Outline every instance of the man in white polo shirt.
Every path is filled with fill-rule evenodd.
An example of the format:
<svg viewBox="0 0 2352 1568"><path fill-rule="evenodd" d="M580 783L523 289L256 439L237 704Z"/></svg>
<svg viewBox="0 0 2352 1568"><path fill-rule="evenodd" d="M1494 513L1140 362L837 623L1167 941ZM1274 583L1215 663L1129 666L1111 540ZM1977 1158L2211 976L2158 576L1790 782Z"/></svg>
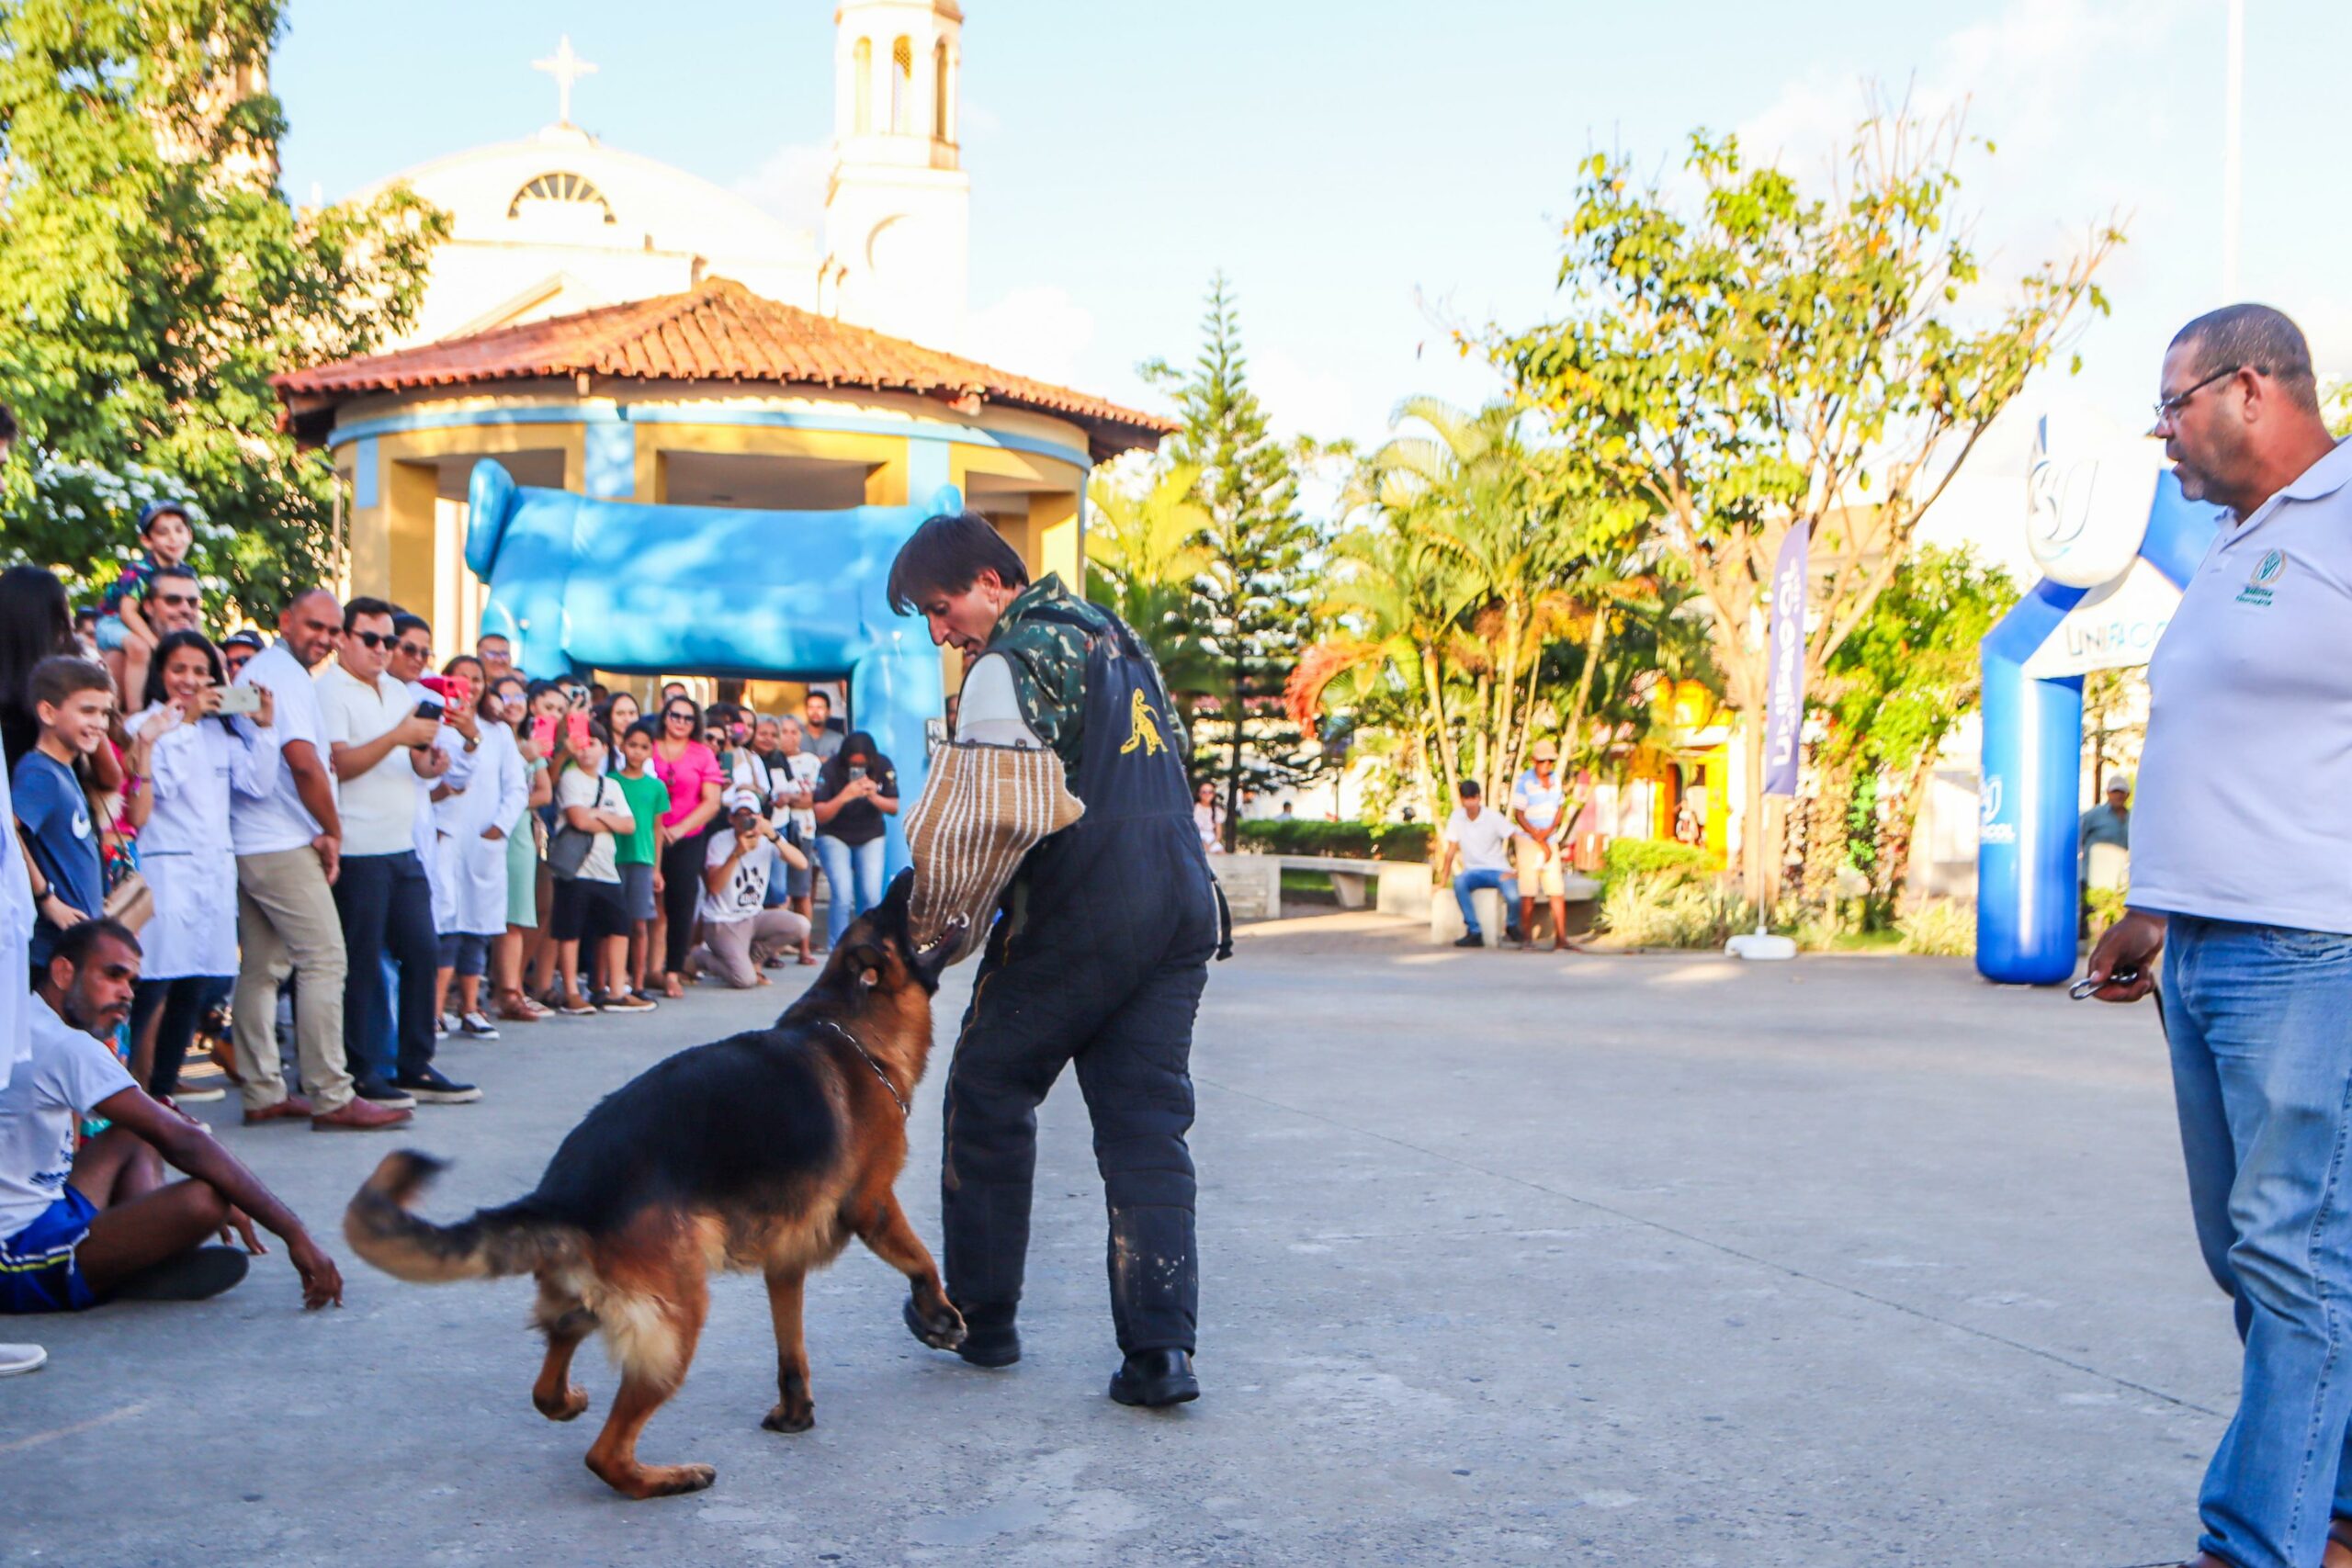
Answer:
<svg viewBox="0 0 2352 1568"><path fill-rule="evenodd" d="M360 597L345 604L336 665L317 679L322 728L338 785L343 831L341 873L333 888L348 958L345 997L345 1043L363 1097L382 1103L405 1100L459 1104L480 1099L478 1088L450 1080L434 1066L436 949L429 882L413 843L419 782L446 772L446 757L436 750L437 720L420 714L408 688L386 669L394 645L394 608L380 599ZM397 1011L386 1013L384 959L398 966ZM397 1018L397 1043L388 1036L387 1017Z"/></svg>
<svg viewBox="0 0 2352 1568"><path fill-rule="evenodd" d="M1484 808L1481 786L1476 779L1463 779L1458 785L1459 803L1445 826L1437 880L1450 880L1466 931L1453 945L1465 948L1484 946L1484 938L1474 898L1475 892L1488 887L1500 893L1511 872L1512 825L1506 814ZM1463 869L1457 874L1451 869L1458 856Z"/></svg>
<svg viewBox="0 0 2352 1568"><path fill-rule="evenodd" d="M2177 334L2163 362L2156 426L2187 497L2222 505L2231 514L2188 585L2150 665L2151 706L2138 784L2129 913L2098 942L2088 968L2102 1000L2130 1001L2160 987L2197 1230L2209 1269L2233 1298L2245 1349L2239 1407L2205 1474L2198 1568L2338 1568L2352 1562L2352 1173L2344 1156L2352 1122L2352 445L2336 446L2319 413L2310 351L2295 324L2270 308L2240 304L2198 318Z"/></svg>
<svg viewBox="0 0 2352 1568"><path fill-rule="evenodd" d="M405 1108L375 1106L356 1097L345 1057L343 1013L346 957L331 887L339 871L341 827L311 671L331 651L341 620L335 595L315 588L294 595L279 616L277 642L247 661L235 684L269 690L275 706L272 728L282 762L277 784L266 797L231 795L231 831L237 861L240 969L233 1002L234 1043L246 1124L307 1118L315 1130L378 1130L410 1121ZM280 988L289 972L296 976L295 1021L302 1094L289 1094L284 1082L275 1026Z"/></svg>

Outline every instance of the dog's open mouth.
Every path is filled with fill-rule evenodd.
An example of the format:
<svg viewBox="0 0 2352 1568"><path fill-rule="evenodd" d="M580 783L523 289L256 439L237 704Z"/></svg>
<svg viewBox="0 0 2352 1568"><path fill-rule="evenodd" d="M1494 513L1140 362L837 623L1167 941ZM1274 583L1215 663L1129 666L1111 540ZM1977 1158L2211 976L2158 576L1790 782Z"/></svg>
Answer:
<svg viewBox="0 0 2352 1568"><path fill-rule="evenodd" d="M959 913L948 919L934 939L917 947L915 955L919 961L928 960L953 950L959 945L969 925L968 916Z"/></svg>

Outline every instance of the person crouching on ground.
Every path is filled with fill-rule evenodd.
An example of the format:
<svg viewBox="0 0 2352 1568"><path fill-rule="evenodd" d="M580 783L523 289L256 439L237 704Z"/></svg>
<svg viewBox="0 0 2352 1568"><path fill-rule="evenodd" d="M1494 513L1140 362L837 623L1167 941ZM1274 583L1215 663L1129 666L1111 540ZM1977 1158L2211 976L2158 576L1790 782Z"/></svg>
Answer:
<svg viewBox="0 0 2352 1568"><path fill-rule="evenodd" d="M757 791L738 786L727 797L730 831L711 834L707 852L700 912L704 940L687 957L689 974L714 974L733 989L770 984L760 971L767 956L797 946L809 933L808 920L786 908L766 908L766 893L776 865L806 866L808 861L798 849L783 841L763 814L764 804Z"/></svg>
<svg viewBox="0 0 2352 1568"><path fill-rule="evenodd" d="M301 1280L306 1308L341 1303L340 1272L293 1213L199 1124L140 1089L107 1044L130 1010L141 957L138 941L117 921L83 920L58 936L31 1001L31 1059L18 1066L0 1096L0 1314L81 1310L112 1298L192 1300L217 1294L243 1278L247 1257L232 1248L203 1246L209 1237L234 1229L254 1256L267 1250L254 1234L254 1221L280 1237ZM74 1150L76 1122L83 1117L105 1118L107 1130ZM165 1184L162 1170L166 1162L192 1179Z"/></svg>

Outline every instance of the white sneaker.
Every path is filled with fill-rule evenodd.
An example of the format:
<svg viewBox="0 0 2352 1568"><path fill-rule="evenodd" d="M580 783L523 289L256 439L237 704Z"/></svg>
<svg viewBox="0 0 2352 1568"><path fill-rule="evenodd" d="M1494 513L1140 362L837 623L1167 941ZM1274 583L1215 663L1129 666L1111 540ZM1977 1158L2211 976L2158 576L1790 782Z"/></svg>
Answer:
<svg viewBox="0 0 2352 1568"><path fill-rule="evenodd" d="M436 1042L447 1039L458 1027L458 1021L455 1015L446 1013L437 1016L435 1024L435 1038Z"/></svg>
<svg viewBox="0 0 2352 1568"><path fill-rule="evenodd" d="M43 1367L48 1358L46 1350L39 1346L21 1344L0 1344L0 1377L29 1372Z"/></svg>
<svg viewBox="0 0 2352 1568"><path fill-rule="evenodd" d="M481 1012L477 1011L464 1014L460 1025L462 1031L468 1037L482 1040L496 1040L500 1038L499 1031L488 1017Z"/></svg>

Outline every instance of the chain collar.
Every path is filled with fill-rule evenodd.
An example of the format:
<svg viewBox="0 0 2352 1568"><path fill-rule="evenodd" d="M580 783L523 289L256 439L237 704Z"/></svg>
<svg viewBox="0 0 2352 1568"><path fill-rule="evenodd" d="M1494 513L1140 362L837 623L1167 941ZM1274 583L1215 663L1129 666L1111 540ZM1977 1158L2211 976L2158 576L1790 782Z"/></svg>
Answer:
<svg viewBox="0 0 2352 1568"><path fill-rule="evenodd" d="M903 1120L910 1117L909 1103L892 1082L880 1064L864 1045L844 1028L828 1018L816 1021L832 1031L849 1043L871 1069L900 1110Z"/></svg>

